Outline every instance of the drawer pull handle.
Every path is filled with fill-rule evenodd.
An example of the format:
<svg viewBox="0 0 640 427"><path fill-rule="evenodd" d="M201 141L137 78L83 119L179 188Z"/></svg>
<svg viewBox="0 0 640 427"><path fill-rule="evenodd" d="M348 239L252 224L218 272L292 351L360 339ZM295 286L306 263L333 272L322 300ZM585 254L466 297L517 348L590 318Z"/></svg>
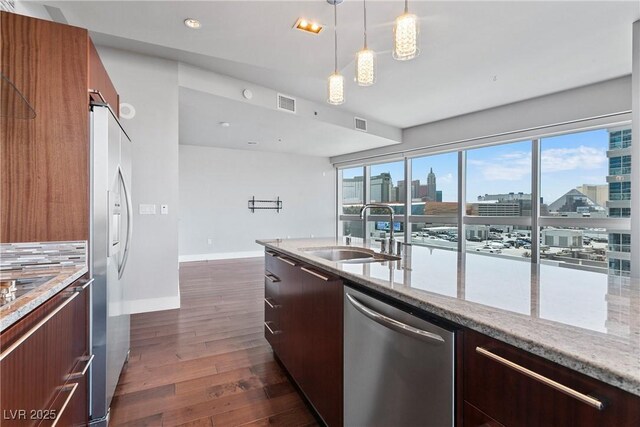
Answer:
<svg viewBox="0 0 640 427"><path fill-rule="evenodd" d="M307 273L312 275L325 281L330 281L330 278L323 275L312 270L308 269L304 267L301 267L301 270L307 272Z"/></svg>
<svg viewBox="0 0 640 427"><path fill-rule="evenodd" d="M269 325L269 323L273 323L269 321L268 322L264 322L265 327L267 328L272 335L277 335L281 333L283 332L278 330L274 331Z"/></svg>
<svg viewBox="0 0 640 427"><path fill-rule="evenodd" d="M280 279L276 276L270 273L267 273L263 276L273 283L281 282L280 281Z"/></svg>
<svg viewBox="0 0 640 427"><path fill-rule="evenodd" d="M28 339L41 328L41 327L55 316L70 303L81 293L78 292L73 292L69 298L68 298L62 303L54 310L25 333L17 340L13 344L8 347L4 349L0 355L0 361L3 360L24 342Z"/></svg>
<svg viewBox="0 0 640 427"><path fill-rule="evenodd" d="M265 251L266 253L267 254L273 257L274 257L278 254L275 252L269 251Z"/></svg>
<svg viewBox="0 0 640 427"><path fill-rule="evenodd" d="M377 312L366 306L359 301L354 297L348 293L345 293L347 300L362 314L368 318L381 325L392 330L407 336L428 342L438 344L446 342L441 336L434 333L417 328L406 324Z"/></svg>
<svg viewBox="0 0 640 427"><path fill-rule="evenodd" d="M68 375L67 379L70 380L81 378L85 375L88 369L92 363L94 359L95 354L93 354L86 360L85 365L82 371L71 373Z"/></svg>
<svg viewBox="0 0 640 427"><path fill-rule="evenodd" d="M604 410L604 404L599 400L588 395L579 392L575 390L537 373L526 368L491 352L482 347L476 347L476 352L486 357L512 369L522 374L540 382L552 388L576 399L598 410Z"/></svg>
<svg viewBox="0 0 640 427"><path fill-rule="evenodd" d="M288 259L281 256L277 256L275 257L282 261L292 266L296 266L296 263Z"/></svg>
<svg viewBox="0 0 640 427"><path fill-rule="evenodd" d="M270 298L264 298L265 303L271 308L274 309L280 308L282 306L278 304L275 304L275 305L270 302Z"/></svg>
<svg viewBox="0 0 640 427"><path fill-rule="evenodd" d="M62 392L68 392L68 395L59 411L56 412L56 416L55 420L51 426L51 427L55 427L60 419L61 419L63 414L72 398L76 391L78 387L78 383L74 383L72 384L66 385L62 387Z"/></svg>

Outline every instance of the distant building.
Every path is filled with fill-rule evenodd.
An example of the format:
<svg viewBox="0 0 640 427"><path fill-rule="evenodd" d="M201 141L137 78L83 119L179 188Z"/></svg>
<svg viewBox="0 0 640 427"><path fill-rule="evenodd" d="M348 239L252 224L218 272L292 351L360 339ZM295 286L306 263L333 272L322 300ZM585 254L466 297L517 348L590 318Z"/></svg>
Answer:
<svg viewBox="0 0 640 427"><path fill-rule="evenodd" d="M370 196L372 202L386 202L395 201L395 195L391 197L393 186L391 174L387 172L385 172L378 175L371 177L370 182L371 198Z"/></svg>
<svg viewBox="0 0 640 427"><path fill-rule="evenodd" d="M479 216L527 216L531 215L531 193L517 193L492 194L486 194L483 196L478 196L478 202L471 210L476 211Z"/></svg>
<svg viewBox="0 0 640 427"><path fill-rule="evenodd" d="M600 207L606 207L608 200L608 195L609 189L607 184L598 185L584 184L575 188L575 189L597 203Z"/></svg>
<svg viewBox="0 0 640 427"><path fill-rule="evenodd" d="M457 215L458 207L458 202L431 202L427 201L429 202L424 203L424 212L417 215L424 215L449 216L453 216Z"/></svg>
<svg viewBox="0 0 640 427"><path fill-rule="evenodd" d="M542 244L552 247L567 248L583 248L583 230L565 229L556 229L546 228L541 231Z"/></svg>
<svg viewBox="0 0 640 427"><path fill-rule="evenodd" d="M434 201L438 202L442 202L442 191L438 190L436 192L436 200Z"/></svg>
<svg viewBox="0 0 640 427"><path fill-rule="evenodd" d="M403 201L405 197L405 180L399 180L396 189L397 194L396 196L396 200ZM420 180L413 180L411 183L411 199L418 199L419 197Z"/></svg>
<svg viewBox="0 0 640 427"><path fill-rule="evenodd" d="M364 195L364 176L357 176L353 178L344 178L342 181L342 190L343 204L355 204L362 203Z"/></svg>
<svg viewBox="0 0 640 427"><path fill-rule="evenodd" d="M572 189L552 203L548 205L549 214L578 213L582 215L588 214L592 212L604 212L606 209L599 205L593 200L583 193L576 189Z"/></svg>
<svg viewBox="0 0 640 427"><path fill-rule="evenodd" d="M430 172L427 176L427 189L426 200L429 201L437 201L437 193L436 176L433 172L432 168L430 168Z"/></svg>
<svg viewBox="0 0 640 427"><path fill-rule="evenodd" d="M481 202L477 203L477 211L479 216L521 216L522 209L521 205L518 201L510 202L489 201L487 202Z"/></svg>

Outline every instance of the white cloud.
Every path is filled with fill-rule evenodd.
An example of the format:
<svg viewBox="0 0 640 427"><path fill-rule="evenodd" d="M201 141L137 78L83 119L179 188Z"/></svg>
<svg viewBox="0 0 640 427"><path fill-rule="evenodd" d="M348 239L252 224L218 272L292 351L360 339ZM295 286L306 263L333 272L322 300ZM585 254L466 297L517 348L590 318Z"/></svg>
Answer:
<svg viewBox="0 0 640 427"><path fill-rule="evenodd" d="M438 181L442 183L449 184L453 182L454 180L453 174L451 173L449 173L441 177L438 177Z"/></svg>
<svg viewBox="0 0 640 427"><path fill-rule="evenodd" d="M605 166L607 162L606 151L597 149L592 147L582 146L574 148L562 148L543 150L541 154L541 165L543 173L548 173L580 169L585 170L599 169Z"/></svg>
<svg viewBox="0 0 640 427"><path fill-rule="evenodd" d="M484 179L488 181L518 181L530 175L531 165L531 153L520 151L519 152L507 153L496 157L493 161L479 160L468 160L468 164L478 167Z"/></svg>
<svg viewBox="0 0 640 427"><path fill-rule="evenodd" d="M541 154L541 170L542 174L575 170L592 170L606 167L607 162L606 151L584 145L574 148L558 148L543 150ZM518 181L529 176L531 167L531 152L518 151L501 155L492 160L468 160L468 165L477 167L485 180L492 181Z"/></svg>

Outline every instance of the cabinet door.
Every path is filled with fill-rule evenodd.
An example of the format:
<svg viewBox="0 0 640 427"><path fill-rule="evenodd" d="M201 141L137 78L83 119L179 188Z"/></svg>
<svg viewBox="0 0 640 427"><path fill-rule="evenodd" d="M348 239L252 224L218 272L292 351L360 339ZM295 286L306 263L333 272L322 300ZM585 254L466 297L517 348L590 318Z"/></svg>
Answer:
<svg viewBox="0 0 640 427"><path fill-rule="evenodd" d="M342 426L343 410L343 285L341 280L313 267L301 266L302 288L299 346L297 346L304 368L299 375L299 385L325 422L330 426Z"/></svg>
<svg viewBox="0 0 640 427"><path fill-rule="evenodd" d="M479 410L507 427L544 426L614 426L619 427L640 425L640 398L623 391L491 338L471 331L465 331L464 344L464 399ZM568 395L551 386L547 379L560 384L579 394ZM604 404L603 409L596 409L579 396L588 396L596 399ZM525 374L516 367L523 368L540 376L535 378ZM506 364L500 361L509 361L512 365Z"/></svg>
<svg viewBox="0 0 640 427"><path fill-rule="evenodd" d="M46 421L43 425L54 422L46 417L54 413L56 418L63 416L71 423L58 425L80 425L86 423L88 417L86 373L86 368L90 360L88 353L87 317L88 313L88 292L77 282L55 296L0 335L0 346L2 350L2 361L0 365L1 388L3 416L2 426L35 425L42 421ZM72 392L74 382L78 384Z"/></svg>
<svg viewBox="0 0 640 427"><path fill-rule="evenodd" d="M29 102L35 111L35 119L17 119L0 114L0 203L0 234L3 242L23 242L87 240L89 236L89 134L87 80L88 31L84 29L12 13L0 12L0 71L11 80Z"/></svg>

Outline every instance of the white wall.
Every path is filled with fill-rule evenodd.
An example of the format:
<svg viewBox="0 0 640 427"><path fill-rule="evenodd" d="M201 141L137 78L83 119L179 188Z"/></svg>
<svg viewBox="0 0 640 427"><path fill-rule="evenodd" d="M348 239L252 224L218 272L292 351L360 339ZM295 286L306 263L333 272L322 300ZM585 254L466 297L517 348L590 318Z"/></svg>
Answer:
<svg viewBox="0 0 640 427"><path fill-rule="evenodd" d="M180 145L179 171L180 189L179 251L181 261L260 256L262 248L255 243L255 239L320 236L335 236L335 173L327 158L244 150L236 150L186 145ZM246 204L252 196L261 199L271 199L279 196L283 201L283 210L279 213L268 210L251 213Z"/></svg>
<svg viewBox="0 0 640 427"><path fill-rule="evenodd" d="M123 278L126 284L125 297L130 313L178 308L180 304L178 270L178 68L177 62L135 54L120 50L98 47L99 54L120 96L121 103L129 103L136 109L135 117L121 120L133 143L132 173L133 235L130 256ZM156 204L158 215L139 215L139 203ZM160 215L159 204L168 204L168 215Z"/></svg>
<svg viewBox="0 0 640 427"><path fill-rule="evenodd" d="M389 155L393 153L400 153L421 148L456 143L459 149L466 145L477 145L479 141L465 142L470 139L484 138L484 143L507 141L511 138L507 134L533 128L592 118L631 110L631 77L627 76L578 88L451 118L408 128L403 130L403 142L400 144L338 156L331 158L332 163L348 162L369 157ZM520 132L516 138L522 138L540 135L540 129L527 132Z"/></svg>

